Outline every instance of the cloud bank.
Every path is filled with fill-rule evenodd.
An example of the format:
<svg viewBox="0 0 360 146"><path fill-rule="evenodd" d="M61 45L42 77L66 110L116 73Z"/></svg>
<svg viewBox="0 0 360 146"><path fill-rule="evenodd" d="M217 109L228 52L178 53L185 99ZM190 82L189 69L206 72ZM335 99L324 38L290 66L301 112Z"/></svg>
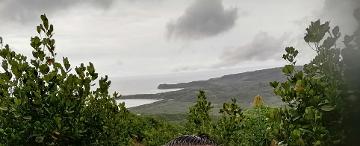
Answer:
<svg viewBox="0 0 360 146"><path fill-rule="evenodd" d="M335 25L339 25L341 30L342 31L346 33L352 33L355 29L357 26L357 24L353 16L355 8L360 8L360 1L358 0L325 0L323 9L321 13L321 17L326 20L330 20L331 23Z"/></svg>
<svg viewBox="0 0 360 146"><path fill-rule="evenodd" d="M276 58L279 58L282 52L284 46L283 46L285 38L285 36L278 38L269 35L268 33L264 32L259 32L254 38L251 42L245 45L236 48L223 50L224 51L220 58L221 62L214 67L230 66L238 64L243 62L244 61L264 61Z"/></svg>
<svg viewBox="0 0 360 146"><path fill-rule="evenodd" d="M76 6L83 5L87 5L98 8L106 9L110 7L114 0L0 0L0 17L2 20L15 21L19 22L24 23L35 20L39 17L39 15L43 13L50 14L54 13L58 11L65 11L69 9L70 8L76 8Z"/></svg>
<svg viewBox="0 0 360 146"><path fill-rule="evenodd" d="M185 13L181 16L175 21L172 21L167 24L167 34L168 38L193 39L199 39L214 36L231 29L234 25L237 18L237 9L235 8L225 10L221 0L196 0L191 6L186 9Z"/></svg>

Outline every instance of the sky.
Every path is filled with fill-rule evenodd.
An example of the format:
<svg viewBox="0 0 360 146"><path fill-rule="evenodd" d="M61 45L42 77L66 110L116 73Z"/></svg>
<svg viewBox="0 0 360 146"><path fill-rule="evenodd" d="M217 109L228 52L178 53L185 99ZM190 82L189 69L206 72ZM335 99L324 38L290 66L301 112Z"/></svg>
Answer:
<svg viewBox="0 0 360 146"><path fill-rule="evenodd" d="M100 0L0 0L0 35L3 39L4 43L9 44L12 49L31 56L30 37L36 35L35 26L40 23L40 15L45 12L55 29L56 49L59 59L66 55L74 66L84 62L93 62L98 72L103 75L108 75L113 78L135 78L140 80L149 77L155 77L164 76L174 82L185 80L173 79L180 76L184 79L203 79L218 75L265 68L278 67L285 64L281 57L284 52L284 48L288 46L294 46L300 51L298 64L308 63L315 53L311 50L303 40L305 29L311 22L318 19L329 21L333 25L339 25L343 34L350 34L355 28L355 21L352 17L352 12L359 0ZM154 83L154 81L145 81Z"/></svg>

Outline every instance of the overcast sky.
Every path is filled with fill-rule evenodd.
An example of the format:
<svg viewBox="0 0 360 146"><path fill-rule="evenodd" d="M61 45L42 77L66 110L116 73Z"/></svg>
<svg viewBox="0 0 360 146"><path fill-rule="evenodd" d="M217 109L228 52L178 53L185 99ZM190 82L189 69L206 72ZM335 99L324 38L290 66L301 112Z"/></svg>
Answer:
<svg viewBox="0 0 360 146"><path fill-rule="evenodd" d="M13 49L28 54L32 53L29 42L31 36L35 34L35 27L40 21L39 14L46 13L50 21L55 27L55 35L58 56L68 56L73 64L78 64L82 62L93 62L100 73L116 77L168 74L187 72L211 71L221 69L244 68L263 68L280 66L284 64L281 58L285 46L294 46L299 48L300 52L299 63L307 63L314 53L302 40L306 28L310 22L320 18L330 21L339 25L343 28L343 34L352 32L351 24L355 23L351 16L354 5L359 0L0 0L0 35Z"/></svg>

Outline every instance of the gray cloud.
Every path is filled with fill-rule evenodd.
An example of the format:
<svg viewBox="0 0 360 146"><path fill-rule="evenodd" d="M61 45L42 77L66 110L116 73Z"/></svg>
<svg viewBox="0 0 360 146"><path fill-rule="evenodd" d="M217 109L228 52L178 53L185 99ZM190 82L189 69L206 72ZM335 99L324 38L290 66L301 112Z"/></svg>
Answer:
<svg viewBox="0 0 360 146"><path fill-rule="evenodd" d="M194 39L198 39L217 35L223 32L228 30L233 27L237 18L237 9L235 8L225 10L221 0L196 0L191 6L186 9L185 13L181 16L175 21L172 21L167 24L167 34L169 38Z"/></svg>
<svg viewBox="0 0 360 146"><path fill-rule="evenodd" d="M267 33L263 32L259 32L250 43L236 48L228 49L224 50L224 51L221 57L220 56L221 63L218 64L213 67L218 67L234 65L241 63L243 61L251 61L255 60L258 61L262 61L269 60L275 58L279 58L282 52L285 36L279 37L281 38L276 38L271 36Z"/></svg>
<svg viewBox="0 0 360 146"><path fill-rule="evenodd" d="M321 13L321 17L326 20L330 20L332 24L337 25L339 25L343 32L347 33L351 33L356 27L356 22L353 16L354 11L355 9L360 7L360 1L358 0L325 0L324 6L322 11Z"/></svg>
<svg viewBox="0 0 360 146"><path fill-rule="evenodd" d="M0 0L0 17L4 22L4 20L15 21L19 22L24 23L35 20L37 20L38 16L43 13L50 14L52 14L58 11L65 11L69 8L74 7L81 5L87 5L99 8L101 8L105 9L110 7L114 0Z"/></svg>

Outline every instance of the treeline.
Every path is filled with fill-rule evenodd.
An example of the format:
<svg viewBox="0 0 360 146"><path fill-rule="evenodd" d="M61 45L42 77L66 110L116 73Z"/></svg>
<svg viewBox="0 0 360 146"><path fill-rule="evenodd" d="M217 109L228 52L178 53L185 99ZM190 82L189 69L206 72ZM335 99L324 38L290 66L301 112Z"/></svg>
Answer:
<svg viewBox="0 0 360 146"><path fill-rule="evenodd" d="M314 22L307 28L304 39L317 54L315 58L300 70L295 67L298 50L292 47L286 47L283 57L289 63L281 69L287 80L283 82L274 81L269 84L274 88L274 93L280 97L285 104L281 107L268 107L263 102L261 96L254 97L253 108L242 110L234 98L230 103L225 103L220 111L221 115L215 119L210 116L212 105L207 99L204 91L199 92L196 103L189 110L185 122L171 123L158 118L135 115L125 108L124 104L116 105L115 98L120 96L116 93L110 95L108 91L110 85L107 76L99 78L92 63L72 68L67 58L57 59L55 49L55 41L52 37L54 28L49 22L45 15L41 16L42 23L35 28L39 36L32 37L30 45L33 49L31 59L11 50L8 45L0 49L0 55L2 59L2 70L0 74L0 145L143 145L156 146L163 145L172 139L181 135L205 135L214 140L220 145L230 146L237 145L291 146L312 145L320 146L337 145L352 145L359 134L358 124L360 84L360 65L357 60L360 56L360 29L350 36L346 35L343 40L344 48L340 48L336 45L341 36L339 27L330 28L329 23Z"/></svg>

